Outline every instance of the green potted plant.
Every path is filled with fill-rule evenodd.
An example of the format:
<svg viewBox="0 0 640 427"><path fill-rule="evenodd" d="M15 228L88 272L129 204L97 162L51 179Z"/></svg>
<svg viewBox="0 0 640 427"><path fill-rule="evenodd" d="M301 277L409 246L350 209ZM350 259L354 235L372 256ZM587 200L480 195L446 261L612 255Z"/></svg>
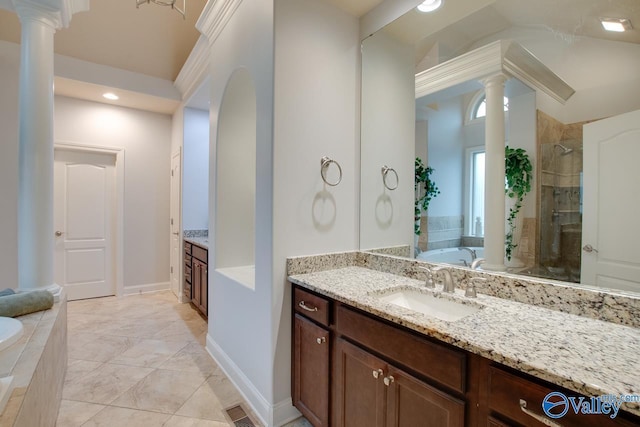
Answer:
<svg viewBox="0 0 640 427"><path fill-rule="evenodd" d="M516 148L516 149L506 146L505 149L505 176L506 186L505 190L507 197L511 198L514 202L510 209L507 217L508 229L505 240L506 247L505 252L507 260L511 261L513 251L518 246L514 241L514 232L516 228L516 218L521 208L524 198L531 190L531 183L533 178L532 167L529 157L524 149Z"/></svg>
<svg viewBox="0 0 640 427"><path fill-rule="evenodd" d="M431 179L431 175L434 171L432 167L425 166L420 158L416 157L415 162L415 183L414 187L416 192L414 211L414 233L419 236L421 233L420 227L421 217L421 212L427 210L431 199L437 196L440 192L434 181Z"/></svg>

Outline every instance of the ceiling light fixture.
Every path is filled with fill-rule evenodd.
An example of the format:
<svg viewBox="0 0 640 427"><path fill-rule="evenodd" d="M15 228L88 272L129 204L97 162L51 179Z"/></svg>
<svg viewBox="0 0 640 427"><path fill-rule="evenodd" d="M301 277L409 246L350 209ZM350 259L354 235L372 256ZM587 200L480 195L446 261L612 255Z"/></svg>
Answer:
<svg viewBox="0 0 640 427"><path fill-rule="evenodd" d="M601 23L604 29L608 31L615 32L624 32L632 29L633 28L630 20L625 18L600 18Z"/></svg>
<svg viewBox="0 0 640 427"><path fill-rule="evenodd" d="M427 13L432 12L440 8L443 2L443 0L426 0L421 3L421 4L417 6L417 10L421 12Z"/></svg>
<svg viewBox="0 0 640 427"><path fill-rule="evenodd" d="M119 98L120 97L115 94L110 92L103 94L103 97L110 100L118 100Z"/></svg>
<svg viewBox="0 0 640 427"><path fill-rule="evenodd" d="M182 9L176 5L176 0L136 0L136 8L143 4L153 3L162 6L169 6L175 10L183 16L183 19L185 19L186 4L186 0L182 0Z"/></svg>

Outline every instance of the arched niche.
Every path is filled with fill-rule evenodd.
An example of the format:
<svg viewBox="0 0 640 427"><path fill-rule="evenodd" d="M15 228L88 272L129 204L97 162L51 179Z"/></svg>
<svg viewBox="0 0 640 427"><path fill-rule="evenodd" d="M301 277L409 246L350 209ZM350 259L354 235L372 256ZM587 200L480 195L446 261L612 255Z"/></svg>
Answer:
<svg viewBox="0 0 640 427"><path fill-rule="evenodd" d="M254 82L248 70L241 68L233 72L226 86L220 109L217 134L215 188L216 186L215 221L215 268L244 285L253 288L255 284L255 220L256 190L256 94Z"/></svg>

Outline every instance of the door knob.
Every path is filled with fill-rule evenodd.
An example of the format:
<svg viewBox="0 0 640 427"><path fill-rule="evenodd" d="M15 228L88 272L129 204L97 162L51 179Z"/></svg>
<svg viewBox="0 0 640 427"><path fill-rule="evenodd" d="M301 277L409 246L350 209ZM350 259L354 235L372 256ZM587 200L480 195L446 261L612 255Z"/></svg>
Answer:
<svg viewBox="0 0 640 427"><path fill-rule="evenodd" d="M375 379L377 379L384 374L382 369L372 370L372 374Z"/></svg>
<svg viewBox="0 0 640 427"><path fill-rule="evenodd" d="M326 338L324 337L320 337L316 339L317 344L322 344L326 342Z"/></svg>
<svg viewBox="0 0 640 427"><path fill-rule="evenodd" d="M386 386L391 386L389 385L395 381L395 378L393 376L389 375L389 376L384 378L383 381Z"/></svg>
<svg viewBox="0 0 640 427"><path fill-rule="evenodd" d="M598 252L592 245L588 244L582 248L585 252L590 253L594 252L596 253Z"/></svg>
<svg viewBox="0 0 640 427"><path fill-rule="evenodd" d="M62 236L63 232L59 231L56 231L55 234L56 237L58 237Z"/></svg>

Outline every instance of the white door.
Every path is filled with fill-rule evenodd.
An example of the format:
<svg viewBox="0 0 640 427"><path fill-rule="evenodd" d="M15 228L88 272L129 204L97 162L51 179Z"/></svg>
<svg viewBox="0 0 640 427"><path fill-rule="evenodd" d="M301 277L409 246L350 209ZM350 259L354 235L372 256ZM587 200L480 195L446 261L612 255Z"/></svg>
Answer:
<svg viewBox="0 0 640 427"><path fill-rule="evenodd" d="M581 282L585 284L618 289L640 291L640 251L637 246L640 241L640 227L638 221L640 217L640 198L637 193L640 186L640 170L637 163L640 158L640 110L584 125L583 209L582 260Z"/></svg>
<svg viewBox="0 0 640 427"><path fill-rule="evenodd" d="M60 149L56 149L54 168L54 222L56 235L54 260L55 278L57 284L64 287L69 300L115 295L114 265L115 195L115 155L91 152Z"/></svg>
<svg viewBox="0 0 640 427"><path fill-rule="evenodd" d="M180 150L172 156L171 165L170 211L171 249L170 265L171 287L174 294L179 298L181 294L181 268L182 259L181 254L182 248L180 236L180 212L181 180L180 169L181 157Z"/></svg>

